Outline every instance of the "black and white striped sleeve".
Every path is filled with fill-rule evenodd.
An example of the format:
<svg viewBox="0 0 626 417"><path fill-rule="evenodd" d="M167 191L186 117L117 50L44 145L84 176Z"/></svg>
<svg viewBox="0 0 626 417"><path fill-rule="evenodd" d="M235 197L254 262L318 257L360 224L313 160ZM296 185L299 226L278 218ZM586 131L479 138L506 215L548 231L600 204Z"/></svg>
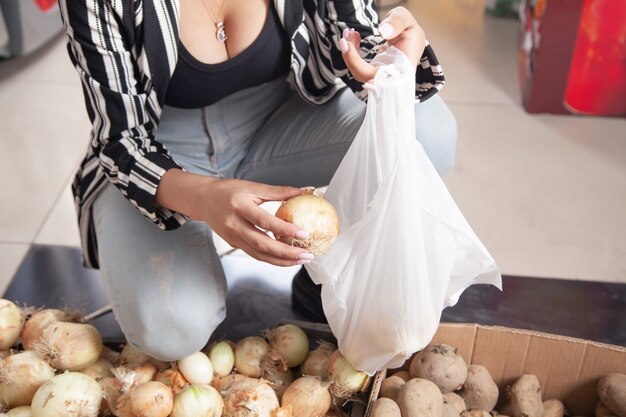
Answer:
<svg viewBox="0 0 626 417"><path fill-rule="evenodd" d="M347 72L343 58L338 46L338 42L342 35L343 28L353 28L361 34L361 56L369 63L376 55L380 47L385 41L382 37L375 35L374 30L378 25L378 15L374 7L373 0L326 0L327 8L327 14L330 24L330 35L333 39L331 54L333 67L347 85L361 98L366 98L366 92L363 88L361 83L356 80ZM428 42L416 70L416 77L415 98L419 101L423 101L433 96L443 87L445 80L442 70L431 46Z"/></svg>
<svg viewBox="0 0 626 417"><path fill-rule="evenodd" d="M162 229L174 229L186 221L185 216L154 205L154 199L160 179L168 169L180 168L162 144L155 140L154 114L159 114L154 92L144 90L138 80L138 67L126 35L129 29L120 26L133 11L123 9L133 2L120 1L85 0L81 1L59 0L60 10L68 38L68 52L82 82L87 110L92 123L91 142L92 151L97 156L99 165L107 177L140 212Z"/></svg>

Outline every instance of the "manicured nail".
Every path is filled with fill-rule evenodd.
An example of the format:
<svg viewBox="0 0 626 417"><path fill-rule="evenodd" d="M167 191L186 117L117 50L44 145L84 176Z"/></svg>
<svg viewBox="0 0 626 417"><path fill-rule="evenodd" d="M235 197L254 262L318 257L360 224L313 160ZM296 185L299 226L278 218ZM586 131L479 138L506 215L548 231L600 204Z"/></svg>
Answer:
<svg viewBox="0 0 626 417"><path fill-rule="evenodd" d="M315 187L313 186L309 186L305 187L300 187L300 190L307 192L310 192L315 191Z"/></svg>
<svg viewBox="0 0 626 417"><path fill-rule="evenodd" d="M300 230L296 232L295 231L294 237L298 239L308 239L309 237L310 236L308 231L304 230Z"/></svg>
<svg viewBox="0 0 626 417"><path fill-rule="evenodd" d="M297 264L300 265L305 265L310 263L312 261L310 260L301 260L297 261Z"/></svg>
<svg viewBox="0 0 626 417"><path fill-rule="evenodd" d="M348 41L347 43L346 39L343 38L339 40L339 47L342 53L344 53L348 52L349 48Z"/></svg>
<svg viewBox="0 0 626 417"><path fill-rule="evenodd" d="M393 35L393 27L391 24L387 23L382 23L378 28L378 30L380 34L383 38L387 39Z"/></svg>
<svg viewBox="0 0 626 417"><path fill-rule="evenodd" d="M302 253L298 255L297 259L300 260L310 260L308 261L315 259L315 257L313 254L309 253Z"/></svg>
<svg viewBox="0 0 626 417"><path fill-rule="evenodd" d="M350 32L350 30L349 28L345 28L342 33L343 39L344 39L348 40Z"/></svg>

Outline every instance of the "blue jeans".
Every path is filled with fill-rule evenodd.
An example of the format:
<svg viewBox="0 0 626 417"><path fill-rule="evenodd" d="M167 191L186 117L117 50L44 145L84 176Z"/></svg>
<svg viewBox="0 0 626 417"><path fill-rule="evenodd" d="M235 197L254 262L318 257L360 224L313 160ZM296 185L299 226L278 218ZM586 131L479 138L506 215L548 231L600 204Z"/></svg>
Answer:
<svg viewBox="0 0 626 417"><path fill-rule="evenodd" d="M199 350L205 345L212 333L225 316L226 280L206 222L190 221L174 231L165 232L156 228L131 206L113 185L108 185L97 198L93 207L102 277L117 320L128 340L149 355L165 361L173 361ZM158 140L165 144L176 161L188 171L223 178L237 178L275 185L318 186L327 185L355 136L363 120L366 105L346 89L325 105L319 107L308 104L292 91L285 80L280 79L237 92L208 107L190 110L165 107L157 133ZM456 143L456 121L440 97L436 97L415 106L417 138L441 175L453 165Z"/></svg>

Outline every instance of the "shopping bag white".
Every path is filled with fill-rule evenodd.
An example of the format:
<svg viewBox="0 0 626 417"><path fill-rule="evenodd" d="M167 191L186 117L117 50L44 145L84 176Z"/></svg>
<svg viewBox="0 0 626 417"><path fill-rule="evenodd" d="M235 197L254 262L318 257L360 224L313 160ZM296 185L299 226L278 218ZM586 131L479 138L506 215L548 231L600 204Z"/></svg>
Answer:
<svg viewBox="0 0 626 417"><path fill-rule="evenodd" d="M314 282L322 285L322 299L324 311L342 352L353 366L371 375L380 369L399 367L413 353L421 349L430 342L438 326L442 310L456 303L460 295L468 286L478 283L492 284L500 288L501 276L496 264L464 218L415 136L414 95L414 72L408 58L396 48L390 47L386 52L377 56L373 62L379 69L374 81L376 92L370 92L364 121L352 144L331 181L325 195L337 210L341 223L340 233L329 252L310 263L307 268Z"/></svg>

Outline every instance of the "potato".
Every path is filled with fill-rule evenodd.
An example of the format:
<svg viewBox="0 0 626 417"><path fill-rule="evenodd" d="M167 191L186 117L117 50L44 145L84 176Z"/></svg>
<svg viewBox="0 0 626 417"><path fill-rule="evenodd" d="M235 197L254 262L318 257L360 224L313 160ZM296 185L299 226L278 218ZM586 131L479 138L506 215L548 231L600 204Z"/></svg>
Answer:
<svg viewBox="0 0 626 417"><path fill-rule="evenodd" d="M410 365L410 373L412 378L422 378L427 379L435 383L440 389L442 393L452 392L460 388L466 380L468 369L466 362L456 349L446 344L437 344L439 345L428 346L414 357Z"/></svg>
<svg viewBox="0 0 626 417"><path fill-rule="evenodd" d="M466 404L463 398L459 395L455 393L445 393L447 394L443 394L443 398L444 404L453 404L459 414L467 410Z"/></svg>
<svg viewBox="0 0 626 417"><path fill-rule="evenodd" d="M405 370L401 370L393 374L392 376L396 376L402 378L405 382L411 379L411 377L409 371Z"/></svg>
<svg viewBox="0 0 626 417"><path fill-rule="evenodd" d="M379 397L385 398L389 398L395 401L397 399L398 393L403 385L404 385L406 381L399 377L394 375L383 380L382 385L381 383L380 393Z"/></svg>
<svg viewBox="0 0 626 417"><path fill-rule="evenodd" d="M618 417L610 410L600 401L599 401L596 406L595 412L595 416L598 417Z"/></svg>
<svg viewBox="0 0 626 417"><path fill-rule="evenodd" d="M543 417L563 417L565 413L564 405L560 400L556 399L550 399L543 402L544 409L544 413Z"/></svg>
<svg viewBox="0 0 626 417"><path fill-rule="evenodd" d="M626 417L626 374L612 373L614 374L609 374L603 377L598 384L597 388L599 397L606 407L619 417Z"/></svg>
<svg viewBox="0 0 626 417"><path fill-rule="evenodd" d="M401 413L398 404L394 401L388 398L379 398L374 404L372 410L371 417L401 417Z"/></svg>
<svg viewBox="0 0 626 417"><path fill-rule="evenodd" d="M467 378L458 394L465 400L466 409L479 409L489 411L493 410L498 400L499 394L499 390L492 378L488 370L482 365L473 364L469 366Z"/></svg>
<svg viewBox="0 0 626 417"><path fill-rule="evenodd" d="M526 374L521 377L511 386L507 388L507 395L509 402L503 411L507 414L513 417L543 417L544 409L541 394L541 390L539 382L535 375Z"/></svg>
<svg viewBox="0 0 626 417"><path fill-rule="evenodd" d="M406 382L400 390L396 401L400 408L402 417L441 417L443 412L443 397L437 385L431 381L421 378L415 378Z"/></svg>

